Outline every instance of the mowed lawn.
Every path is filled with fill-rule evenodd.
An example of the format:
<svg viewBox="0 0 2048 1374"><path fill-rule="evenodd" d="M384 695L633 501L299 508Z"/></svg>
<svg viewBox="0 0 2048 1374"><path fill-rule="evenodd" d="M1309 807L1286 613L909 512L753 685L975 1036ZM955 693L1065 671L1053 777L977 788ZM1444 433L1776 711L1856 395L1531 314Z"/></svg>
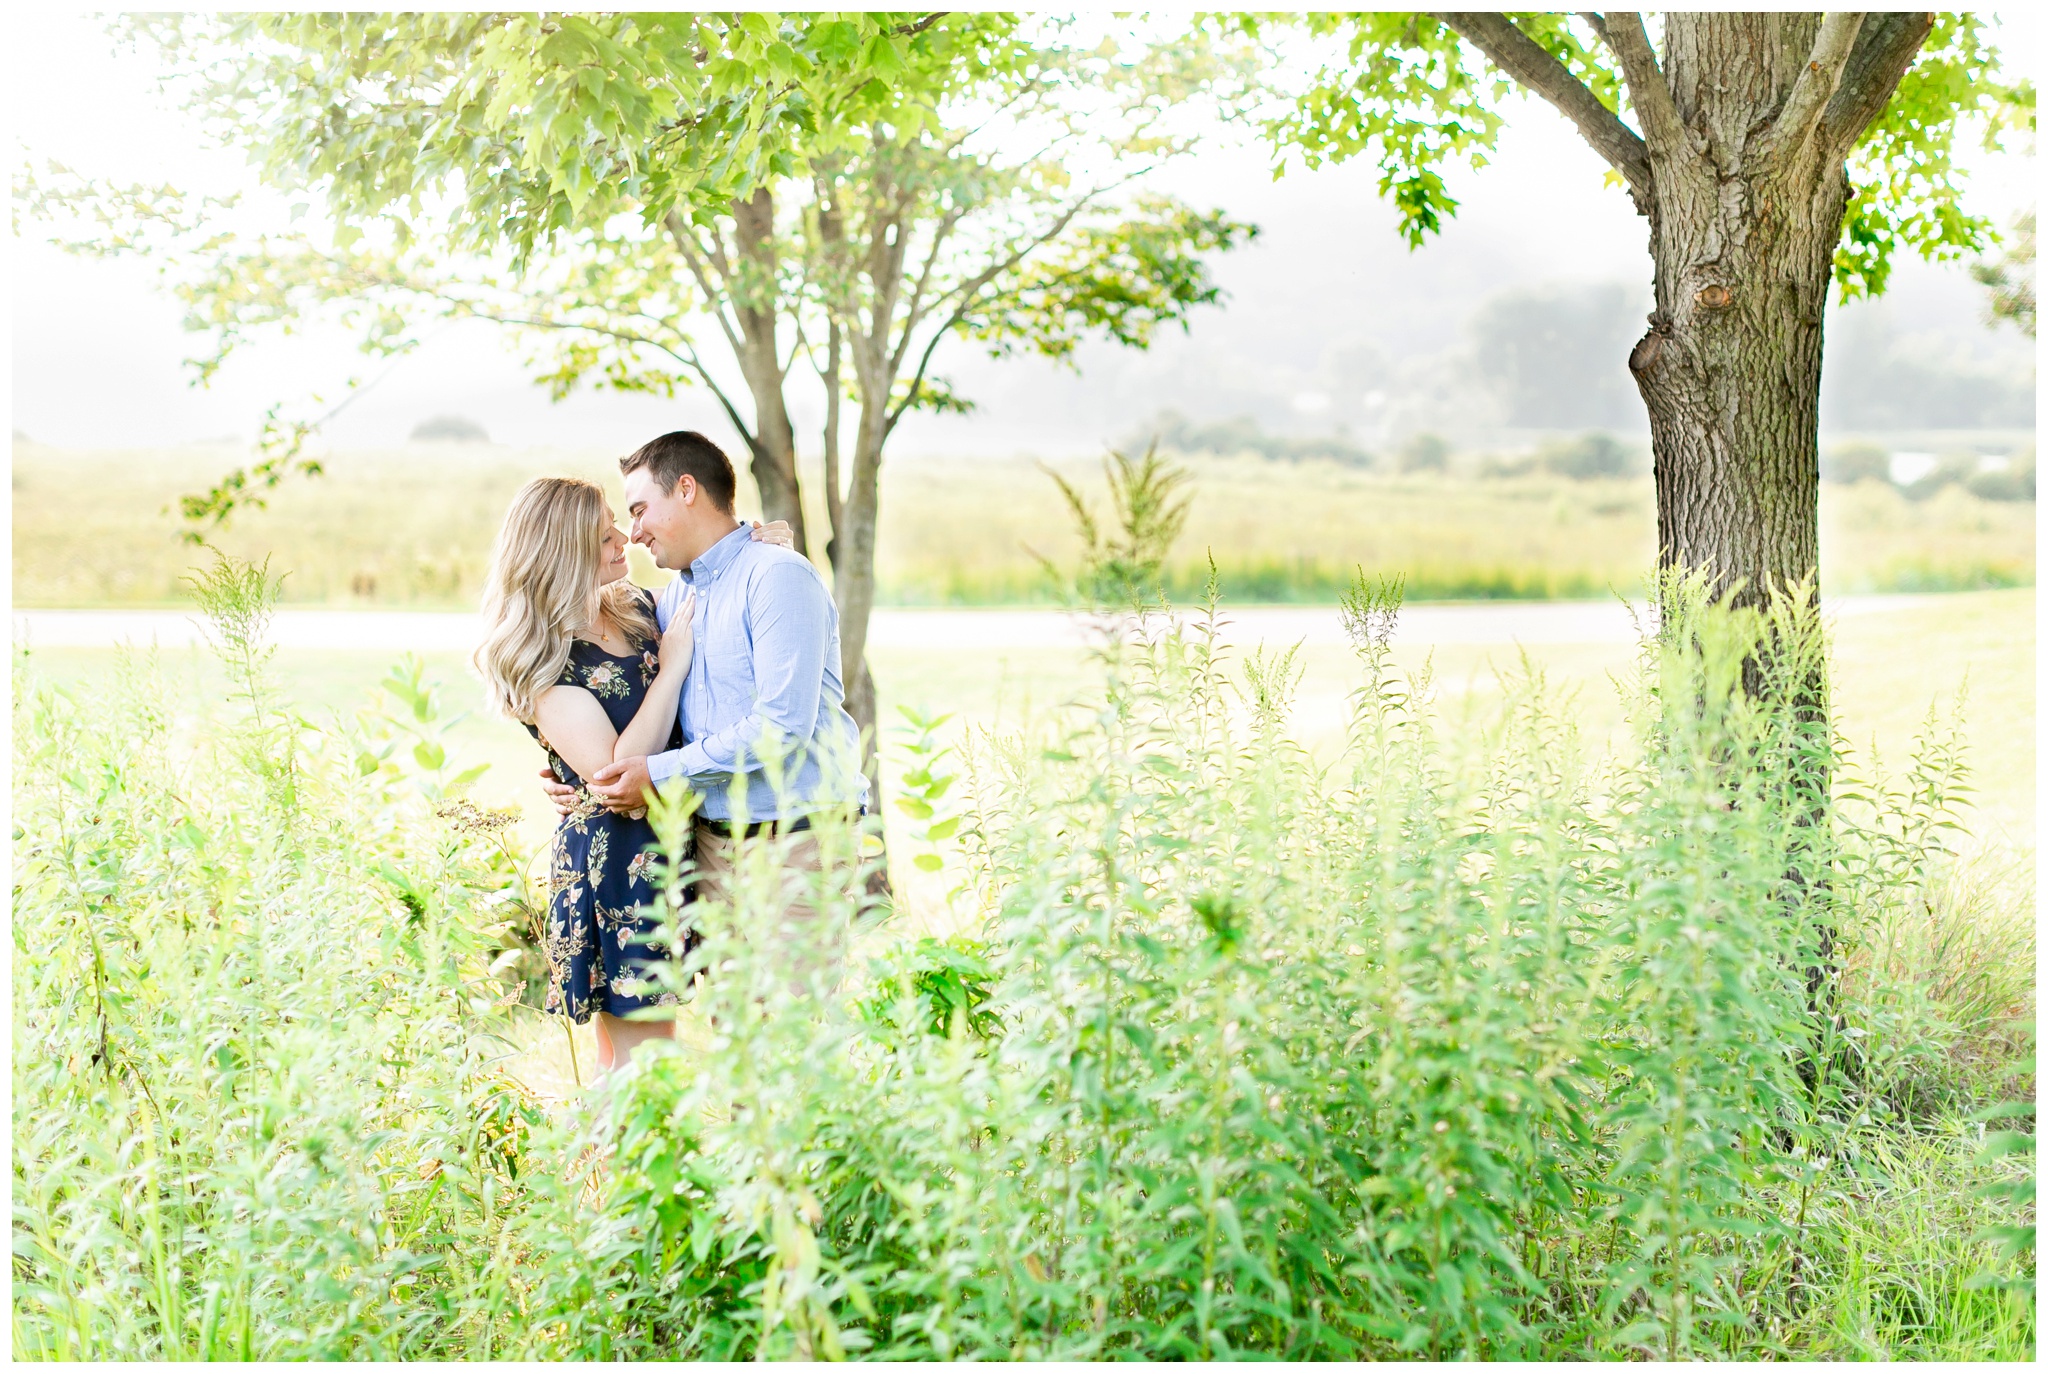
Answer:
<svg viewBox="0 0 2048 1374"><path fill-rule="evenodd" d="M1971 842L2031 854L2035 819L2035 594L2024 589L1903 597L1835 620L1833 690L1836 719L1862 761L1875 754L1888 770L1900 771L1931 709L1946 713L1964 696L1963 729L1978 791ZM952 715L949 732L1013 727L1086 694L1095 676L1083 649L1037 645L963 649L949 642L961 612L934 613L932 643L898 633L872 657L885 712L885 775L897 766L897 705ZM1635 651L1625 644L1415 644L1396 633L1396 663L1412 672L1429 663L1447 730L1484 719L1499 698L1503 674L1540 670L1553 692L1567 697L1589 737L1618 739L1624 727L1614 680L1632 669ZM522 808L522 838L538 848L550 829L536 786L540 752L521 727L481 715L475 682L462 653L424 654L429 675L445 683L450 705L473 712L451 732L456 755L491 766L475 790L480 800ZM361 706L398 655L392 652L279 649L274 664L286 690L310 714ZM1325 642L1302 646L1295 711L1300 738L1325 755L1342 739L1348 693L1357 685L1356 660L1343 646ZM40 648L29 655L40 670L61 682L79 683L112 670L117 650ZM204 649L158 650L174 695L219 691L220 679ZM1003 611L987 611L993 630L978 640L1000 642Z"/></svg>

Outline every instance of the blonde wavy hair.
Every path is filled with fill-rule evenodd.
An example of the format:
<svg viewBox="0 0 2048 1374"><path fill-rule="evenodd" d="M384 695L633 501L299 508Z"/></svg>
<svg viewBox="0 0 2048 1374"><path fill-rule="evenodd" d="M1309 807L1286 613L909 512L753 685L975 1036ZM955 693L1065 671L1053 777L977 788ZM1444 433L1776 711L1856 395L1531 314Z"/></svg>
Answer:
<svg viewBox="0 0 2048 1374"><path fill-rule="evenodd" d="M588 480L541 476L521 487L508 509L487 571L482 606L484 638L472 658L494 710L528 724L534 723L537 696L560 679L577 632L588 627L601 633L608 623L639 643L656 639L658 630L624 577L602 587L598 581L603 538L612 521L602 489Z"/></svg>

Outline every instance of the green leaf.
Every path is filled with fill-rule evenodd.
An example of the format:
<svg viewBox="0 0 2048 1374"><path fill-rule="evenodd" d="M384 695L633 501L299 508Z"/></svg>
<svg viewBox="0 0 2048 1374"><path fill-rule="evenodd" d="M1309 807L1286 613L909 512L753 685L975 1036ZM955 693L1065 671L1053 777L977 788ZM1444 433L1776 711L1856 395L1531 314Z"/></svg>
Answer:
<svg viewBox="0 0 2048 1374"><path fill-rule="evenodd" d="M863 56L872 76L886 81L903 73L905 69L904 56L896 41L887 35L878 34L870 39Z"/></svg>

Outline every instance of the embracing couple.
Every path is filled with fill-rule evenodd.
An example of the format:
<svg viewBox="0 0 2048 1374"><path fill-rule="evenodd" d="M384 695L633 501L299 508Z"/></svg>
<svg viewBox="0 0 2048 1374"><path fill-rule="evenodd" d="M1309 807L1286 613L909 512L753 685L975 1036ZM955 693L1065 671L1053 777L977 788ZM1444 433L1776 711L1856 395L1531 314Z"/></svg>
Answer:
<svg viewBox="0 0 2048 1374"><path fill-rule="evenodd" d="M646 808L654 789L686 788L696 794L693 900L722 897L731 878L735 838L767 832L785 837L781 852L790 868L815 873L821 860L812 824L846 818L867 802L856 725L843 707L837 608L817 571L793 549L787 525L745 525L734 516L735 472L725 453L698 432L665 433L621 460L631 535L621 531L600 486L577 478L545 477L528 482L512 501L486 579L483 640L474 658L495 708L526 725L547 752L546 787L562 818L553 843L546 933L547 1009L583 1023L595 1016L600 1065L608 1071L647 1039L671 1033L671 1022L626 1017L677 998L647 977L652 962L685 956L697 937L672 952L658 942L651 871L657 857ZM782 954L831 934L804 928L816 915L801 899L791 903L769 945ZM627 581L627 543L645 544L657 565L680 575L657 596Z"/></svg>

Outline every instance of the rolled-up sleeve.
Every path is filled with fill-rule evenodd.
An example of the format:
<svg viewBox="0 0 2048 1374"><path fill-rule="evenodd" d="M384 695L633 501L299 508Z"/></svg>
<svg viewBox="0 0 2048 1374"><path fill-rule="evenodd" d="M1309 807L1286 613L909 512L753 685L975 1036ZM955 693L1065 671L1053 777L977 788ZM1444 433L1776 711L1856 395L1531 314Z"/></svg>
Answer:
<svg viewBox="0 0 2048 1374"><path fill-rule="evenodd" d="M805 564L779 561L761 569L748 592L746 618L752 653L755 695L753 709L726 728L700 738L670 755L663 755L665 775L654 775L652 758L649 772L658 782L680 774L698 786L761 769L765 757L785 757L809 744L818 727L826 658L831 646L831 600L817 574Z"/></svg>

